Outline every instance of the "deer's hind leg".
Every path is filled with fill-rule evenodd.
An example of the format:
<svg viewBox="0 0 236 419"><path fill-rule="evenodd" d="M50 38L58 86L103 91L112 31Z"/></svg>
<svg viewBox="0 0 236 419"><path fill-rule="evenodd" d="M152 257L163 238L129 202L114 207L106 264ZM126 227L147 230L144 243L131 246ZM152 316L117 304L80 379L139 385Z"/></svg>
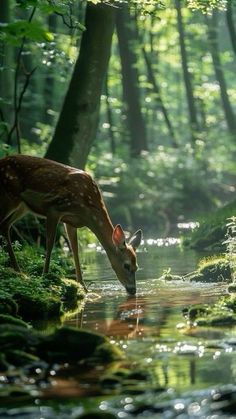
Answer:
<svg viewBox="0 0 236 419"><path fill-rule="evenodd" d="M58 215L57 215L52 212L52 213L47 215L46 220L46 257L44 266L43 273L44 274L48 273L50 264L51 254L53 247L55 239L57 227L58 223L60 219Z"/></svg>
<svg viewBox="0 0 236 419"><path fill-rule="evenodd" d="M7 251L9 255L11 265L14 270L19 271L20 271L20 268L17 261L13 248L11 240L10 231L12 224L23 216L27 211L24 204L20 204L14 208L13 206L9 205L9 208L1 206L0 213L1 220L0 223L0 234L5 238L7 245Z"/></svg>
<svg viewBox="0 0 236 419"><path fill-rule="evenodd" d="M68 224L64 223L67 234L72 252L73 254L76 272L76 278L78 282L82 285L86 292L88 292L88 290L84 282L82 277L82 273L79 259L78 248L77 230L78 229Z"/></svg>

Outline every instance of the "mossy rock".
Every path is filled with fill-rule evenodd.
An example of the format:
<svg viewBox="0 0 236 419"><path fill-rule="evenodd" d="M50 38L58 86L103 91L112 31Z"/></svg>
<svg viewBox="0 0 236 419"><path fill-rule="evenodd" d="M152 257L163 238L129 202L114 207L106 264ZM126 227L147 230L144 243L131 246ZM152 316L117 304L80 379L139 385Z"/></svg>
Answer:
<svg viewBox="0 0 236 419"><path fill-rule="evenodd" d="M232 296L225 296L221 298L216 303L211 305L203 304L192 306L188 309L188 316L190 320L195 320L198 326L231 326L236 324L236 297Z"/></svg>
<svg viewBox="0 0 236 419"><path fill-rule="evenodd" d="M3 372L7 371L9 369L10 365L7 361L6 359L6 355L4 353L0 352L0 371Z"/></svg>
<svg viewBox="0 0 236 419"><path fill-rule="evenodd" d="M82 360L89 360L90 363L106 363L122 358L122 352L116 346L111 344L107 338L101 335L87 331L65 326L46 336L32 329L13 324L0 324L0 346L1 350L0 363L5 370L8 364L19 366L42 360L48 362L61 362L76 363Z"/></svg>
<svg viewBox="0 0 236 419"><path fill-rule="evenodd" d="M58 318L66 311L76 308L78 301L86 295L80 284L75 281L65 279L60 277L61 273L61 269L53 273L52 279L49 274L44 276L30 276L16 272L9 268L0 267L0 314L10 314L15 315L17 314L26 320L35 320L37 319L46 320L50 318Z"/></svg>
<svg viewBox="0 0 236 419"><path fill-rule="evenodd" d="M107 339L97 347L93 355L94 360L100 360L100 361L105 363L114 361L114 360L122 358L122 353L120 349L117 346L113 345L112 348L112 352L111 349L111 345L108 339Z"/></svg>
<svg viewBox="0 0 236 419"><path fill-rule="evenodd" d="M236 315L232 313L222 314L224 313L216 315L213 314L203 318L199 318L197 321L198 326L208 326L215 327L228 326L232 326L236 324Z"/></svg>
<svg viewBox="0 0 236 419"><path fill-rule="evenodd" d="M229 285L228 290L229 293L236 293L236 283L232 283L234 284Z"/></svg>
<svg viewBox="0 0 236 419"><path fill-rule="evenodd" d="M8 363L18 367L19 366L23 366L39 361L39 359L37 356L21 350L15 349L13 350L7 351L6 356Z"/></svg>
<svg viewBox="0 0 236 419"><path fill-rule="evenodd" d="M35 347L38 343L40 339L39 335L30 329L28 329L24 326L21 326L13 324L0 324L0 346L2 353L12 349L16 349L21 348L21 350L25 350L30 347Z"/></svg>
<svg viewBox="0 0 236 419"><path fill-rule="evenodd" d="M174 274L172 274L169 272L165 273L165 271L159 279L167 281L178 281L183 280L183 276L178 275Z"/></svg>
<svg viewBox="0 0 236 419"><path fill-rule="evenodd" d="M93 410L92 411L85 413L76 417L75 419L116 419L117 416L111 413L107 412L101 412Z"/></svg>
<svg viewBox="0 0 236 419"><path fill-rule="evenodd" d="M188 313L187 313L190 319L190 320L194 320L198 317L206 313L207 313L207 307L208 306L199 304L197 305L191 306L188 311Z"/></svg>
<svg viewBox="0 0 236 419"><path fill-rule="evenodd" d="M232 281L231 271L230 267L230 263L228 259L224 258L216 258L216 260L213 256L213 258L200 265L199 272L203 275L206 282L217 282Z"/></svg>
<svg viewBox="0 0 236 419"><path fill-rule="evenodd" d="M82 359L92 358L104 362L109 362L121 356L121 352L117 350L116 346L110 344L109 340L101 335L84 330L80 330L70 327L64 326L42 340L37 348L40 357L47 361L62 362L78 361Z"/></svg>
<svg viewBox="0 0 236 419"><path fill-rule="evenodd" d="M228 282L232 281L231 269L229 260L223 256L214 256L208 259L202 259L199 264L199 268L195 271L188 274L184 276L184 280L199 282L205 282L209 283L216 282Z"/></svg>
<svg viewBox="0 0 236 419"><path fill-rule="evenodd" d="M222 304L224 304L224 306L228 308L233 310L234 313L236 313L236 296L232 295L228 296L225 296L222 300Z"/></svg>
<svg viewBox="0 0 236 419"><path fill-rule="evenodd" d="M3 324L7 325L10 324L27 328L29 328L29 325L27 323L20 319L9 315L1 314L0 315L0 325Z"/></svg>

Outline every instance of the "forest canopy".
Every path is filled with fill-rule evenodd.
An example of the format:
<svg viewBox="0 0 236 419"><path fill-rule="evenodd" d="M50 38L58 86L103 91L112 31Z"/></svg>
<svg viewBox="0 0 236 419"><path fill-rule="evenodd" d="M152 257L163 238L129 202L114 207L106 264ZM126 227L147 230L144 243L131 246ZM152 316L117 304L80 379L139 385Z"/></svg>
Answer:
<svg viewBox="0 0 236 419"><path fill-rule="evenodd" d="M205 212L215 209L234 199L235 181L236 92L235 88L236 42L236 2L232 0L161 0L102 1L2 0L0 13L0 155L17 152L46 157L89 170L96 176L114 219L130 228L137 224L165 235L177 221L195 219Z"/></svg>

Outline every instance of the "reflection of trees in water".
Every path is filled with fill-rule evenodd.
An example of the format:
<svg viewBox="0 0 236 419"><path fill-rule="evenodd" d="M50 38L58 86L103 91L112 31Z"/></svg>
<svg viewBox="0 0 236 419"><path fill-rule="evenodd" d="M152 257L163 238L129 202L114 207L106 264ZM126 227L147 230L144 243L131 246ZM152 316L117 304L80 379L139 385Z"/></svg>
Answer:
<svg viewBox="0 0 236 419"><path fill-rule="evenodd" d="M154 386L170 386L179 390L204 387L217 383L226 383L231 381L232 374L236 378L236 362L232 363L232 356L222 354L218 359L214 359L213 353L206 353L200 358L194 351L187 353L175 352L175 348L185 344L188 337L181 335L176 330L176 324L181 320L181 306L168 299L169 292L166 292L166 300L156 294L144 296L130 297L124 299L120 297L106 296L105 303L103 298L92 302L87 301L84 310L77 319L77 327L88 328L105 335L126 346L126 341L130 341L132 349L127 349L127 355L125 363L136 363L140 369L148 369ZM190 337L190 344L197 347L199 339L194 339ZM211 339L212 335L208 334L207 339Z"/></svg>

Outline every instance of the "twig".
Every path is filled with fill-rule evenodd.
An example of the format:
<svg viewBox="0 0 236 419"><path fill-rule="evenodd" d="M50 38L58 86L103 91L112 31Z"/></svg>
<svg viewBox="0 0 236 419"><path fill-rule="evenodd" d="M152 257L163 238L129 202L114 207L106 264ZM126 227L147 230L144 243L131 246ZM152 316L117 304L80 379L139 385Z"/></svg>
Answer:
<svg viewBox="0 0 236 419"><path fill-rule="evenodd" d="M70 2L68 5L69 11L68 15L69 21L69 23L67 22L64 14L59 12L55 10L54 13L58 16L60 16L65 26L66 26L70 29L78 29L79 27L78 23L73 23L73 21L72 14L73 16L72 10L72 6ZM55 4L53 0L48 0L48 3L53 6L55 5Z"/></svg>
<svg viewBox="0 0 236 419"><path fill-rule="evenodd" d="M19 73L21 65L21 59L25 44L26 40L26 37L24 36L17 55L17 60L15 72L14 83L14 121L11 129L8 134L7 140L9 145L11 142L11 138L14 131L16 131L16 136L18 153L21 153L20 138L20 136L19 115L24 94L25 94L26 89L28 86L31 75L34 73L35 69L34 69L29 73L25 73L26 77L26 79L21 93L19 97L18 96L18 83ZM36 11L36 6L34 6L32 11L28 20L28 22L31 22Z"/></svg>

